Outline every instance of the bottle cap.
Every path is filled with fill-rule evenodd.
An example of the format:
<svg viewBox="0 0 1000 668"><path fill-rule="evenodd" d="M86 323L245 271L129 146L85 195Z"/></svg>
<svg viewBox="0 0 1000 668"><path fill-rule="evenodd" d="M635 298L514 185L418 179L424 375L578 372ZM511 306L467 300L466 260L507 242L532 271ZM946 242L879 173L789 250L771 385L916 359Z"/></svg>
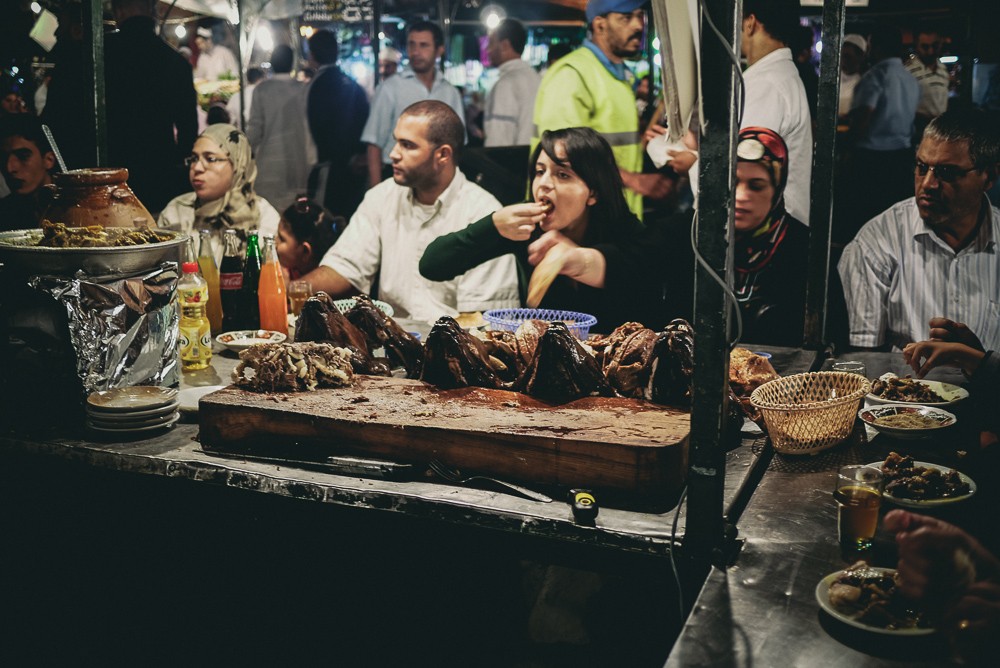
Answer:
<svg viewBox="0 0 1000 668"><path fill-rule="evenodd" d="M183 273L198 273L199 269L199 265L195 262L185 262L182 266Z"/></svg>

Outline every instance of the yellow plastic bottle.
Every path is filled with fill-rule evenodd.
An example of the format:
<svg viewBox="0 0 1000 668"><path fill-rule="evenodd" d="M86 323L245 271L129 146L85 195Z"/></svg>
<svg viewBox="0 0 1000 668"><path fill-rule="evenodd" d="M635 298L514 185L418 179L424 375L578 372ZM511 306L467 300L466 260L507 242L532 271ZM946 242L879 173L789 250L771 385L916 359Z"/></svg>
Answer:
<svg viewBox="0 0 1000 668"><path fill-rule="evenodd" d="M210 326L206 309L209 298L208 283L200 276L197 262L187 262L183 264L183 275L178 284L178 299L181 309L179 328L179 340L182 371L192 371L207 368L210 363L212 352Z"/></svg>

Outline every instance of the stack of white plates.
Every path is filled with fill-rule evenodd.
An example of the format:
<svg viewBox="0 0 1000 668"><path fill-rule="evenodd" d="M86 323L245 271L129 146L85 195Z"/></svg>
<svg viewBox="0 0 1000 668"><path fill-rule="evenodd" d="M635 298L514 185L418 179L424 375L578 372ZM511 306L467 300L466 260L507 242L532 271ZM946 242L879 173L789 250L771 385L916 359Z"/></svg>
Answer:
<svg viewBox="0 0 1000 668"><path fill-rule="evenodd" d="M154 431L171 426L179 420L178 404L178 393L176 389L151 386L135 386L91 393L87 400L87 426L97 432L116 434Z"/></svg>

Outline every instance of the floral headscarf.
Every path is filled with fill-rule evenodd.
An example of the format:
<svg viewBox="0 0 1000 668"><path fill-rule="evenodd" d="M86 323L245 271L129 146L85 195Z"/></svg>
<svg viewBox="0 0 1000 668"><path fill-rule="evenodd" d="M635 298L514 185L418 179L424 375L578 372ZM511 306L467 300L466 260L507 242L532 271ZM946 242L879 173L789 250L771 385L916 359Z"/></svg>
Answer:
<svg viewBox="0 0 1000 668"><path fill-rule="evenodd" d="M260 213L253 185L257 175L256 164L252 156L252 150L246 135L231 124L212 124L199 136L210 139L218 145L231 161L233 170L233 178L230 190L217 200L206 202L195 200L195 228L222 230L230 228L240 230L243 234L259 225Z"/></svg>
<svg viewBox="0 0 1000 668"><path fill-rule="evenodd" d="M760 225L741 238L737 238L735 248L735 268L741 275L759 271L769 263L783 240L788 226L783 197L788 175L788 151L784 140L772 130L760 127L747 127L740 132L737 148L737 160L747 162L755 162L766 168L775 191L771 208Z"/></svg>

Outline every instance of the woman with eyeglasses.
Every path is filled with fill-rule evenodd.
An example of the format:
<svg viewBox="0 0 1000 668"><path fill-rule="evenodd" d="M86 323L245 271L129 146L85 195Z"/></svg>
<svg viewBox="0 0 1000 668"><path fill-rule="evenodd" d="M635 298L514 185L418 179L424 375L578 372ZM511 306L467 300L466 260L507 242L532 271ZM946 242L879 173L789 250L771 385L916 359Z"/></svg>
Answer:
<svg viewBox="0 0 1000 668"><path fill-rule="evenodd" d="M196 140L192 153L185 161L189 170L189 178L193 191L174 198L159 215L158 226L188 233L195 237L200 229L212 229L213 250L217 261L221 261L223 232L227 229L236 229L243 240L251 229L257 229L260 235L277 235L280 216L271 204L254 192L257 169L247 137L232 124L215 124L209 126Z"/></svg>

